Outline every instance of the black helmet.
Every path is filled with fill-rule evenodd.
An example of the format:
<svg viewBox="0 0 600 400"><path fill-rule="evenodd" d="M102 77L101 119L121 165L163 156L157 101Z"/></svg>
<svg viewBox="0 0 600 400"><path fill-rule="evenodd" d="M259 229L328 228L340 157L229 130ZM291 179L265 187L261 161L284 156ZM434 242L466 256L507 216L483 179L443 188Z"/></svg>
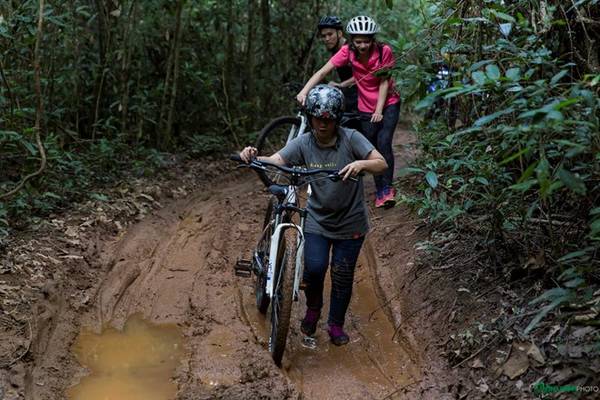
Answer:
<svg viewBox="0 0 600 400"><path fill-rule="evenodd" d="M324 84L319 84L310 90L306 98L305 109L307 114L314 117L327 119L338 120L341 118L344 108L344 96L340 89Z"/></svg>
<svg viewBox="0 0 600 400"><path fill-rule="evenodd" d="M336 16L325 16L320 19L320 20L318 24L318 29L330 28L338 30L343 30L343 27L342 22L340 18Z"/></svg>

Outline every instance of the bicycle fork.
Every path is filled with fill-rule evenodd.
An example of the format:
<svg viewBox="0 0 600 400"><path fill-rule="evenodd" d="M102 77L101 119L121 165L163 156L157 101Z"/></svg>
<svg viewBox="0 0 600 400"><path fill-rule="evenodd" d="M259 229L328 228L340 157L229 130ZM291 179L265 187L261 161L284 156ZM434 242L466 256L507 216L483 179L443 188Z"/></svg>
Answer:
<svg viewBox="0 0 600 400"><path fill-rule="evenodd" d="M275 265L278 258L277 254L279 250L279 245L281 236L286 229L295 229L298 234L298 239L296 244L297 248L295 264L295 273L293 291L293 298L296 302L298 299L298 293L300 289L300 284L302 276L303 262L302 264L304 242L303 229L304 221L301 221L301 225L299 226L293 223L282 223L277 225L273 233L271 240L269 254L269 261L267 273L266 290L267 295L271 298L273 297L274 285L274 279Z"/></svg>

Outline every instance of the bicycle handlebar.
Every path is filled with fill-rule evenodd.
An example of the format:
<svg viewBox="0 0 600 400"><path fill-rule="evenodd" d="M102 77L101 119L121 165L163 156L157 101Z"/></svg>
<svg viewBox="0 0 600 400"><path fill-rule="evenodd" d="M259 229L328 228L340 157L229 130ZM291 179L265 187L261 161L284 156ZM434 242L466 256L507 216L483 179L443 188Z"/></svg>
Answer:
<svg viewBox="0 0 600 400"><path fill-rule="evenodd" d="M316 169L292 168L254 159L248 164L244 162L238 154L234 154L230 156L230 160L239 162L245 166L253 169L265 171L269 167L273 167L285 173L298 177L303 176L305 177L320 174L329 174L324 178L328 178L334 181L339 180L342 178L337 169ZM349 177L348 180L355 182L360 181L355 177Z"/></svg>

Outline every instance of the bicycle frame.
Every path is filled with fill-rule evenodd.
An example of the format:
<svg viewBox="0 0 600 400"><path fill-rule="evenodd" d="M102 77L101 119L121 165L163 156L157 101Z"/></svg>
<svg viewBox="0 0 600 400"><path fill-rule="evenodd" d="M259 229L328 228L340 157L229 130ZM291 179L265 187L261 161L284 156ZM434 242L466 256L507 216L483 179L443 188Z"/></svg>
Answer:
<svg viewBox="0 0 600 400"><path fill-rule="evenodd" d="M269 227L273 227L269 251L266 281L266 294L272 299L274 292L274 278L277 266L277 261L281 259L279 252L286 251L279 246L283 232L287 229L295 229L298 233L298 237L293 286L293 299L297 300L299 296L299 288L302 277L303 267L303 259L304 237L303 233L306 210L297 207L297 197L294 186L289 186L288 192L284 200L278 203L275 210L274 217L263 232L256 248L260 248L260 242L264 240ZM298 213L300 217L300 224L284 221L283 216L285 211ZM261 258L255 249L254 258L258 265L260 270L264 271L264 266L262 265Z"/></svg>
<svg viewBox="0 0 600 400"><path fill-rule="evenodd" d="M309 177L321 174L327 174L312 180L325 179L336 181L343 179L339 170L323 169L308 169L301 167L288 167L254 159L249 161L236 154L230 157L233 161L244 162L239 166L246 166L260 172L276 169L287 176L289 184L275 184L269 176L260 178L277 201L270 201L265 227L254 251L252 261L239 260L235 267L236 275L241 271L240 276L250 277L249 272L254 272L257 277L255 286L257 305L260 312L265 314L270 301L271 305L271 332L269 338L269 349L276 364L280 367L288 334L293 301L298 301L303 271L303 255L305 240L303 233L308 210L300 207L297 189L312 182ZM295 223L293 217L296 213L299 217L299 223ZM349 177L350 181L359 182L357 177Z"/></svg>
<svg viewBox="0 0 600 400"><path fill-rule="evenodd" d="M307 118L302 111L299 111L297 115L297 116L300 120L300 125L297 129L291 128L287 139L286 144L290 142L292 140L297 137L300 132L305 132L308 125L308 121Z"/></svg>

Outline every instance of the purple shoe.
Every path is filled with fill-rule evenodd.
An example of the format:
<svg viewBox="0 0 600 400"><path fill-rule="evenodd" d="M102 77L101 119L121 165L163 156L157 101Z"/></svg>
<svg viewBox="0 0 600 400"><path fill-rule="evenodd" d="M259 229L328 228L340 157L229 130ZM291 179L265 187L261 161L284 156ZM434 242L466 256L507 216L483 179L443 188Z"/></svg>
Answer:
<svg viewBox="0 0 600 400"><path fill-rule="evenodd" d="M320 311L318 310L307 309L305 316L301 323L301 332L308 336L313 336L316 331L317 325L320 315Z"/></svg>
<svg viewBox="0 0 600 400"><path fill-rule="evenodd" d="M332 343L337 346L341 346L349 343L350 338L343 330L342 326L331 324L330 323L328 332Z"/></svg>
<svg viewBox="0 0 600 400"><path fill-rule="evenodd" d="M379 190L379 188L376 192L375 199L375 207L378 208L383 207L384 203L383 198L383 190Z"/></svg>
<svg viewBox="0 0 600 400"><path fill-rule="evenodd" d="M394 187L392 186L386 186L383 190L381 202L383 207L388 208L389 208L393 207L396 203L395 197L396 195L396 191Z"/></svg>

